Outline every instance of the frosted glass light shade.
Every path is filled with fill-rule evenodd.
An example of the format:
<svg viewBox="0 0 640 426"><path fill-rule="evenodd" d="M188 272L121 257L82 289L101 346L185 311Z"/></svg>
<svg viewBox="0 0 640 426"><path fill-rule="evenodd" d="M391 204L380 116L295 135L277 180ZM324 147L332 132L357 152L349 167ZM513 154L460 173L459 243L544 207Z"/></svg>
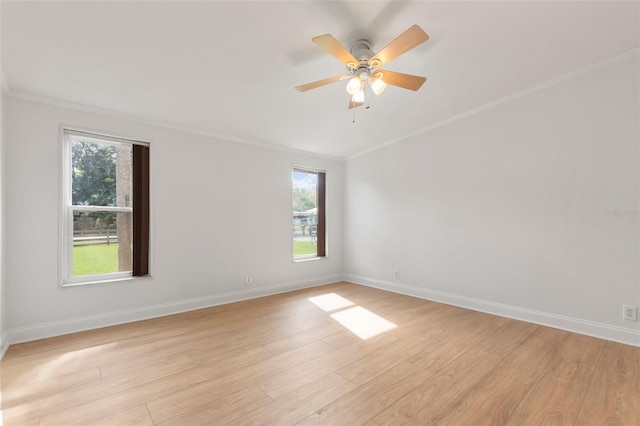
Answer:
<svg viewBox="0 0 640 426"><path fill-rule="evenodd" d="M357 92L361 91L362 82L358 76L353 76L349 81L346 87L347 92L352 95L356 94Z"/></svg>
<svg viewBox="0 0 640 426"><path fill-rule="evenodd" d="M357 103L364 103L364 90L360 90L352 94L352 100Z"/></svg>
<svg viewBox="0 0 640 426"><path fill-rule="evenodd" d="M377 95L381 94L385 89L386 88L386 84L381 78L377 78L372 81L371 81L370 85L373 92Z"/></svg>

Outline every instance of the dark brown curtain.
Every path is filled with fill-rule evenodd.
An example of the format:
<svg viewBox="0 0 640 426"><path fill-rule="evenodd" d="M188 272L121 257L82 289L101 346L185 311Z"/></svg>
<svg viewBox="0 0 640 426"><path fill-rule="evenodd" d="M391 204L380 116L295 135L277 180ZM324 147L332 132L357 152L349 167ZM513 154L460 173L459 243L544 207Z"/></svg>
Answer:
<svg viewBox="0 0 640 426"><path fill-rule="evenodd" d="M133 144L133 177L132 181L133 209L133 261L132 276L145 276L149 274L149 231L150 233L149 216L150 205L149 196L149 147L141 145Z"/></svg>
<svg viewBox="0 0 640 426"><path fill-rule="evenodd" d="M317 256L322 257L326 256L326 218L325 214L326 194L326 174L323 172L318 172L317 187L318 216L317 231Z"/></svg>

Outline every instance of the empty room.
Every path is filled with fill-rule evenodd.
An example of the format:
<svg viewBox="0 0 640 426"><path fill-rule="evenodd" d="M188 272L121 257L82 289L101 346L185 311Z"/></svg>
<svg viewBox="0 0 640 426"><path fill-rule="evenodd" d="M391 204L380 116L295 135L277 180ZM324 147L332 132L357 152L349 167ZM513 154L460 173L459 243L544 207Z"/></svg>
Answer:
<svg viewBox="0 0 640 426"><path fill-rule="evenodd" d="M0 425L310 425L640 425L640 1L14 1L0 0Z"/></svg>

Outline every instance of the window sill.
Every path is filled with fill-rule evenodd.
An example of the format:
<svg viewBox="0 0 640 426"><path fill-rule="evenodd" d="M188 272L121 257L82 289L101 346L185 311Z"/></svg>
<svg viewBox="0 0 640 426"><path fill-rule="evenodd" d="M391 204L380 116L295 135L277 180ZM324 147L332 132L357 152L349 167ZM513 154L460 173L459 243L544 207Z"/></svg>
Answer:
<svg viewBox="0 0 640 426"><path fill-rule="evenodd" d="M112 278L91 280L76 282L63 282L61 285L62 288L68 288L88 286L92 285L115 284L127 282L136 281L149 280L153 278L151 275L147 275L148 276L132 277Z"/></svg>
<svg viewBox="0 0 640 426"><path fill-rule="evenodd" d="M295 258L293 259L293 263L300 263L325 259L328 257L326 256L314 256L312 257L307 257Z"/></svg>

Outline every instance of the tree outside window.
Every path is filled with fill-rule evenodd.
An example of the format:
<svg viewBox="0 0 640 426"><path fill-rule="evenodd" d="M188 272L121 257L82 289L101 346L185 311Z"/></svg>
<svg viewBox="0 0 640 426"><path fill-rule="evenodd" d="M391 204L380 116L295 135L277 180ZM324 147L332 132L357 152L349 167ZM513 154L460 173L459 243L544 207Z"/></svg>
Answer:
<svg viewBox="0 0 640 426"><path fill-rule="evenodd" d="M63 249L66 254L63 282L72 283L96 279L113 279L136 275L148 275L148 147L125 140L65 130L66 173L65 182L65 241ZM138 243L143 243L136 246L136 210L142 210L142 222L137 218L142 235L138 235ZM144 266L141 274L136 266L136 261ZM136 254L136 247L144 248L141 254Z"/></svg>

